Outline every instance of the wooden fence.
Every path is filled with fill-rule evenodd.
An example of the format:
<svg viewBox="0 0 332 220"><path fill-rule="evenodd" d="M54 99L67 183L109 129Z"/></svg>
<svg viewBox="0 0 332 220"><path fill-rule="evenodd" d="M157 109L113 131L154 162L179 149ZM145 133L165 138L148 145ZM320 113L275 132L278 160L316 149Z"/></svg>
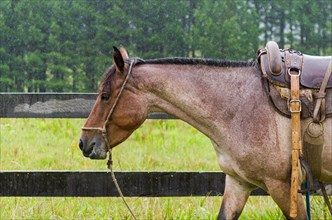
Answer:
<svg viewBox="0 0 332 220"><path fill-rule="evenodd" d="M50 196L108 197L117 197L118 194L112 182L110 173L106 171L18 171L0 170L0 196L31 196L35 197ZM221 172L146 172L115 172L116 176L125 196L161 197L168 196L190 196L223 195L225 179L225 174ZM0 118L87 118L89 113L96 98L97 94L86 93L0 93ZM161 113L154 113L149 115L149 119L175 119L174 116ZM260 189L253 191L252 195L267 195L265 191Z"/></svg>

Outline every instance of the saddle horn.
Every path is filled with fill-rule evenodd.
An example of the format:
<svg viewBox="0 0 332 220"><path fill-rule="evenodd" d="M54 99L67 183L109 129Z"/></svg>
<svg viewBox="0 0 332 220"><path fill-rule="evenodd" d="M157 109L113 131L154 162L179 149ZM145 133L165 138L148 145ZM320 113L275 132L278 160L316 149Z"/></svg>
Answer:
<svg viewBox="0 0 332 220"><path fill-rule="evenodd" d="M277 43L273 41L268 41L266 45L266 48L268 57L268 61L271 72L277 75L281 73L282 62L280 52L279 47Z"/></svg>

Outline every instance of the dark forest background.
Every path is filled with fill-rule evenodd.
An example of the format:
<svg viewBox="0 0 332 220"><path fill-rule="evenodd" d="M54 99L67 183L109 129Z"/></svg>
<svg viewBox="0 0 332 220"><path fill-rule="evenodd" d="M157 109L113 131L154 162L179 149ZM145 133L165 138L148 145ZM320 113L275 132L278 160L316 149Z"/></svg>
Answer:
<svg viewBox="0 0 332 220"><path fill-rule="evenodd" d="M124 46L128 51L130 56L137 56L142 58L177 57L203 57L233 60L253 60L257 49L264 46L268 40L276 40L281 48L293 48L310 55L332 55L332 0L280 0L276 1L256 0L204 0L200 1L190 0L35 0L0 0L0 92L12 92L16 91L35 92L95 92L98 86L98 81L106 68L112 64L111 54L112 46Z"/></svg>

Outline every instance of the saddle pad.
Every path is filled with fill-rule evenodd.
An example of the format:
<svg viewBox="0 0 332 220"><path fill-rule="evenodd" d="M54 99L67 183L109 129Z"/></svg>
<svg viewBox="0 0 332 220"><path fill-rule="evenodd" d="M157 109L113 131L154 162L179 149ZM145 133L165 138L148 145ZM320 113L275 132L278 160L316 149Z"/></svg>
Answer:
<svg viewBox="0 0 332 220"><path fill-rule="evenodd" d="M291 114L289 110L290 90L289 88L285 87L281 87L274 84L269 83L269 93L271 101L280 114L290 118ZM313 95L319 91L317 90L305 89L301 89L300 92L301 107L302 109L301 114L301 118L303 119L307 118L312 117L313 110L314 106ZM326 92L326 117L332 117L332 89L327 89Z"/></svg>

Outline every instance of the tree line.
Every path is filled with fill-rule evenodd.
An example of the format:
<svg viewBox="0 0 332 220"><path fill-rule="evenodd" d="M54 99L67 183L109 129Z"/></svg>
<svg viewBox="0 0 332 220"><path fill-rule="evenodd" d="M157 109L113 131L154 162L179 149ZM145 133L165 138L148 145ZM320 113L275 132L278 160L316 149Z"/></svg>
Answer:
<svg viewBox="0 0 332 220"><path fill-rule="evenodd" d="M173 0L61 0L1 0L0 8L0 92L20 91L33 92L95 92L98 86L98 82L105 69L112 64L111 56L112 46L124 46L128 51L130 56L138 56L145 59L163 57L203 57L233 60L249 60L255 58L255 51L264 45L269 40L274 40L278 42L281 48L290 47L308 54L317 55L332 55L332 2L328 0L280 0L276 1L254 0L232 0L227 1L213 0Z"/></svg>

